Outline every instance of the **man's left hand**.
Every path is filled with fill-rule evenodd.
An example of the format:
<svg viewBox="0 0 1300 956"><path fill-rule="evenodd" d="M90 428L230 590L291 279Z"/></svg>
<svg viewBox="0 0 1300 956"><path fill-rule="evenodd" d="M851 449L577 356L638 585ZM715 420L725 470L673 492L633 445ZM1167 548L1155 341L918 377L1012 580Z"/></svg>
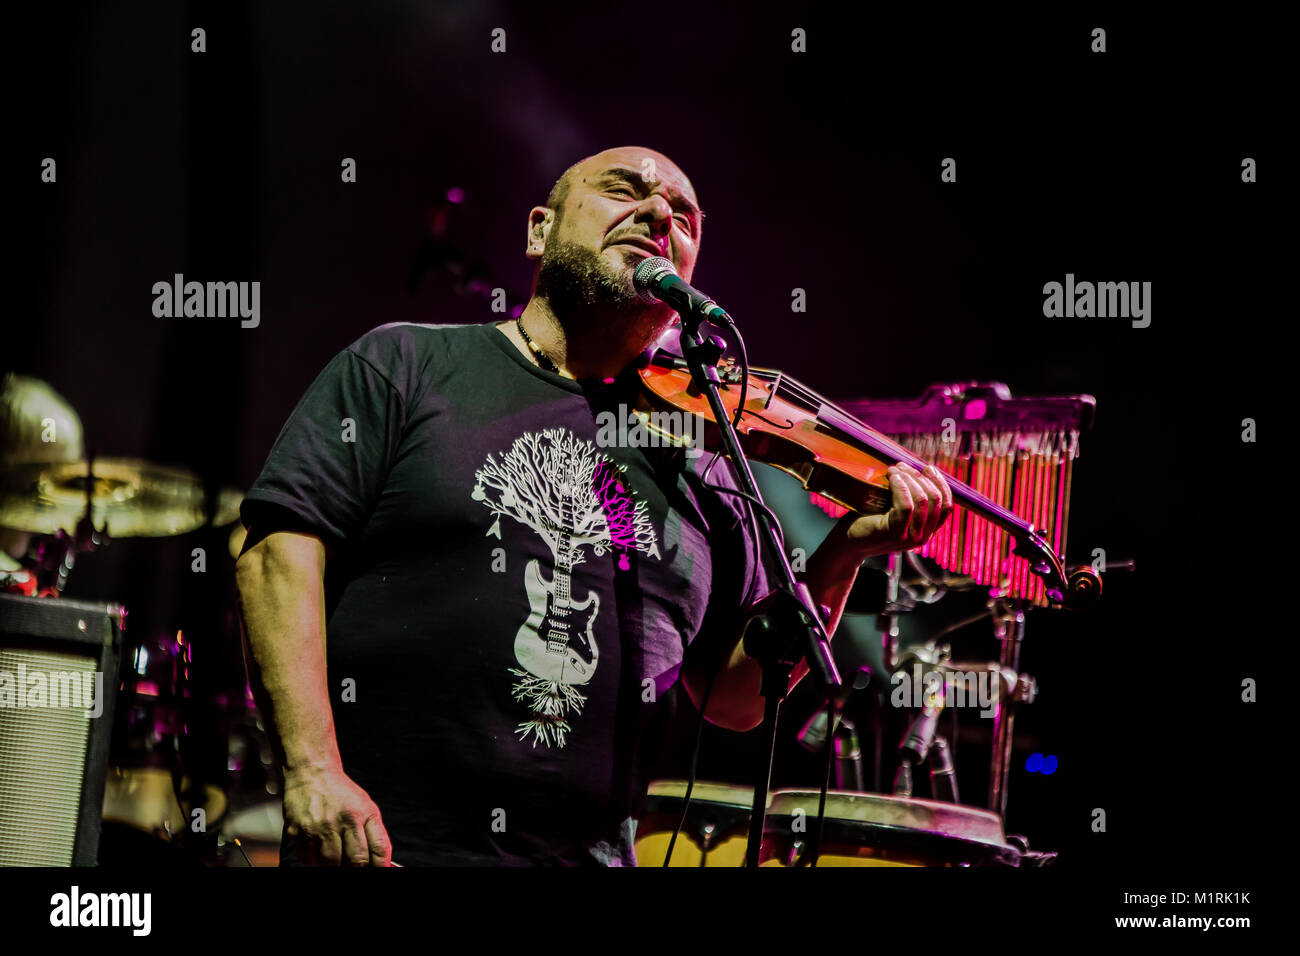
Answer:
<svg viewBox="0 0 1300 956"><path fill-rule="evenodd" d="M901 463L888 469L893 500L891 509L887 514L863 516L850 513L840 520L844 530L843 542L857 558L909 550L922 546L943 524L953 508L952 493L941 472L931 464L921 473L906 463Z"/></svg>

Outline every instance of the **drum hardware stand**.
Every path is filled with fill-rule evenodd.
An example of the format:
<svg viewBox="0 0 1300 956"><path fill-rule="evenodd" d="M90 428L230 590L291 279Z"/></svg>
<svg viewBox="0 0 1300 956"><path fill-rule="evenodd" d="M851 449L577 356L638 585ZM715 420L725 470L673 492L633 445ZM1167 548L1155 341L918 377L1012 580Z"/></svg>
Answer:
<svg viewBox="0 0 1300 956"><path fill-rule="evenodd" d="M902 571L904 556L903 552L891 552L888 557L885 604L877 618L877 627L882 636L882 655L887 672L891 675L897 672L900 663L899 642L900 637L899 614L912 610L913 606L909 601L900 601ZM912 761L905 756L899 762L892 784L892 795L909 798L913 791ZM877 726L877 744L882 728ZM885 698L889 699L889 688L885 688ZM929 655L917 655L924 658Z"/></svg>
<svg viewBox="0 0 1300 956"><path fill-rule="evenodd" d="M867 689L870 685L872 674L870 667L860 666L849 680L845 680L835 697L824 699L796 735L796 741L809 752L816 753L826 746L828 736L834 751L833 762L837 789L862 792L865 787L862 754L856 724L844 714L850 698L855 692ZM828 734L828 710L833 713L834 726Z"/></svg>
<svg viewBox="0 0 1300 956"><path fill-rule="evenodd" d="M958 785L953 762L947 739L941 735L936 735L928 759L930 769L931 791L931 799L960 804Z"/></svg>
<svg viewBox="0 0 1300 956"><path fill-rule="evenodd" d="M714 849L713 840L716 833L716 825L710 822L706 822L702 824L697 832L699 837L701 851L699 867L706 867L709 854Z"/></svg>
<svg viewBox="0 0 1300 956"><path fill-rule="evenodd" d="M888 577L886 587L886 605L877 619L877 626L882 635L884 665L891 674L898 667L900 629L898 619L898 612L902 609L899 604L899 598L903 557L902 552L893 552L888 555Z"/></svg>
<svg viewBox="0 0 1300 956"><path fill-rule="evenodd" d="M1013 684L1009 687L1003 678L999 677L997 702L994 722L990 772L989 809L1005 819L1008 783L1012 753L1013 724L1017 705L1032 702L1037 693L1037 684L1031 676L1019 673L1019 656L1025 632L1025 615L1030 603L1022 599L1009 600L995 597L991 602L995 634L1000 644L999 661L1001 673L1015 675Z"/></svg>
<svg viewBox="0 0 1300 956"><path fill-rule="evenodd" d="M92 517L92 505L94 490L93 457L88 456L87 463L85 513L78 519L72 535L61 529L52 534L38 534L33 536L28 552L39 589L50 589L59 594L66 588L68 578L78 553L91 553L108 547L111 541L106 526L96 529Z"/></svg>
<svg viewBox="0 0 1300 956"><path fill-rule="evenodd" d="M1025 632L1025 613L1034 605L1024 598L1009 599L995 596L989 603L993 618L995 636L1000 643L999 663L1003 673L1015 675L1013 685L1008 688L1005 681L999 681L999 696L993 734L993 743L990 772L989 809L1005 818L1008 783L1012 753L1012 729L1017 705L1031 703L1037 695L1037 683L1030 675L1019 673L1019 655ZM1114 562L1108 567L1115 570L1135 570L1135 561Z"/></svg>
<svg viewBox="0 0 1300 956"><path fill-rule="evenodd" d="M830 744L835 748L835 785L837 790L863 791L865 786L860 743L855 724L846 717L840 716Z"/></svg>
<svg viewBox="0 0 1300 956"><path fill-rule="evenodd" d="M898 746L900 757L891 789L892 796L909 797L913 796L914 776L913 768L934 759L935 741L943 740L946 748L946 739L937 736L939 722L946 707L948 679L944 669L951 656L951 645L937 645L934 640L910 649L900 657L897 652L896 613L912 610L911 604L891 604L887 606L891 613L881 613L879 624L884 634L884 651L891 664L891 687L900 674L906 675L907 680L919 681L914 693L924 695L924 679L918 680L918 674L907 675L907 667L924 664L943 675L942 689L937 701L922 697L921 713L911 719Z"/></svg>
<svg viewBox="0 0 1300 956"><path fill-rule="evenodd" d="M797 582L781 542L775 518L765 511L760 493L719 390L722 383L716 366L727 346L719 335L703 340L700 334L702 315L690 310L681 316L680 345L696 388L706 396L739 487L756 512L761 550L776 578L776 590L756 604L743 629L744 652L759 663L762 673L760 692L764 699L764 757L756 777L745 865L756 868L760 857L780 706L788 691L790 672L803 658L829 697L843 685L833 658L822 620L822 609L816 606L805 583Z"/></svg>
<svg viewBox="0 0 1300 956"><path fill-rule="evenodd" d="M912 764L906 760L901 760L894 777L891 795L898 797L911 797L913 792L913 783Z"/></svg>
<svg viewBox="0 0 1300 956"><path fill-rule="evenodd" d="M900 758L894 781L893 796L911 797L913 793L913 768L933 758L935 743L940 739L937 734L938 725L946 706L947 679L945 674L938 699L923 699L921 713L910 722L899 745ZM921 693L920 688L916 688L916 693Z"/></svg>
<svg viewBox="0 0 1300 956"><path fill-rule="evenodd" d="M1016 848L1020 854L1020 866L1028 868L1039 868L1047 866L1054 862L1058 855L1058 851L1031 851L1028 836L1016 834L1009 834L1004 837L1006 843Z"/></svg>

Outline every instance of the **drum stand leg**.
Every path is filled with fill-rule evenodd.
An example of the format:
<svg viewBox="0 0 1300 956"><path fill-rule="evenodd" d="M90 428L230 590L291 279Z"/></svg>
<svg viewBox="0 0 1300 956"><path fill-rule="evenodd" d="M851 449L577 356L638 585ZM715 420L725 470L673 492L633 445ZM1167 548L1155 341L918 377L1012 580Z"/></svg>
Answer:
<svg viewBox="0 0 1300 956"><path fill-rule="evenodd" d="M1016 699L999 682L998 697L994 721L990 774L989 810L1005 818L1007 799L1007 785L1012 755L1012 738ZM995 633L1000 645L1000 667L1018 673L1020 650L1025 631L1025 608L1018 603L995 600L993 610Z"/></svg>
<svg viewBox="0 0 1300 956"><path fill-rule="evenodd" d="M898 665L900 631L898 614L888 610L877 617L877 627L882 635L882 656L886 671L891 673ZM898 607L903 555L897 551L888 555L888 576L886 586L886 608L891 609Z"/></svg>

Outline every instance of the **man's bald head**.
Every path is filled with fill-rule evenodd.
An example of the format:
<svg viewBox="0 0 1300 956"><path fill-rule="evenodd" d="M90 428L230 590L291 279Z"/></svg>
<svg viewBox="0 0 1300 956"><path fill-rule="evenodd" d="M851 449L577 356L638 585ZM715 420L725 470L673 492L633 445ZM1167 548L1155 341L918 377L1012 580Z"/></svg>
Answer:
<svg viewBox="0 0 1300 956"><path fill-rule="evenodd" d="M557 219L561 214L571 187L571 178L578 168L580 164L575 163L562 174L553 186L546 200L545 205L554 211Z"/></svg>
<svg viewBox="0 0 1300 956"><path fill-rule="evenodd" d="M646 147L627 146L608 149L578 161L566 169L556 181L546 198L546 206L554 211L557 220L561 217L575 178L592 170L598 170L608 163L618 164L631 162L643 177L657 178L661 170L669 171L697 207L698 203L693 186L682 170L666 155Z"/></svg>

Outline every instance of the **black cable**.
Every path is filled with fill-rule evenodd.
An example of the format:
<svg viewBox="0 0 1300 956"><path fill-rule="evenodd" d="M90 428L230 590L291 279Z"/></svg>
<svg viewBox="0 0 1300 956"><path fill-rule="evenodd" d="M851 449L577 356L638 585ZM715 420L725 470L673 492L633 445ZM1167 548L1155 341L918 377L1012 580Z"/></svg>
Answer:
<svg viewBox="0 0 1300 956"><path fill-rule="evenodd" d="M682 813L671 837L662 866L667 868L678 836L685 823L697 770L697 761L701 747L703 730L708 702L717 672L717 668L713 668L711 673L701 702L695 743L693 749L686 791L684 795Z"/></svg>
<svg viewBox="0 0 1300 956"><path fill-rule="evenodd" d="M672 834L662 866L666 868L670 865L671 855L678 837L685 824L689 809L690 800L697 772L698 758L702 745L702 737L708 703L719 668L711 668L705 691L701 701L695 741L692 752L689 774L681 814ZM700 475L703 487L725 492L735 491L721 486L709 485L705 479L722 454L718 450ZM742 609L747 608L757 579L758 567L756 554L756 561L745 593L742 599ZM753 516L753 509L749 509L749 514Z"/></svg>
<svg viewBox="0 0 1300 956"><path fill-rule="evenodd" d="M784 548L784 537L777 518L773 512L766 505L761 503L753 496L741 490L718 485L706 485L705 487L720 493L729 494L742 498L753 508L759 509L770 522L775 530L779 542Z"/></svg>
<svg viewBox="0 0 1300 956"><path fill-rule="evenodd" d="M819 800L817 836L810 861L810 867L816 867L819 859L824 835L825 811L826 798L835 755L835 734L837 722L833 700L828 699L826 706L828 733L826 739L827 757L826 768L821 787Z"/></svg>
<svg viewBox="0 0 1300 956"><path fill-rule="evenodd" d="M748 518L747 522L751 529L754 552L753 569L750 583L746 591L745 602L747 604L757 577L757 570L761 566L762 554L757 514L761 511L768 520L778 540L779 545L784 553L785 545L783 530L776 515L764 504L742 490L706 483L701 486L720 494L729 494L741 498L749 504L747 511ZM721 454L719 450L701 475L707 475Z"/></svg>

